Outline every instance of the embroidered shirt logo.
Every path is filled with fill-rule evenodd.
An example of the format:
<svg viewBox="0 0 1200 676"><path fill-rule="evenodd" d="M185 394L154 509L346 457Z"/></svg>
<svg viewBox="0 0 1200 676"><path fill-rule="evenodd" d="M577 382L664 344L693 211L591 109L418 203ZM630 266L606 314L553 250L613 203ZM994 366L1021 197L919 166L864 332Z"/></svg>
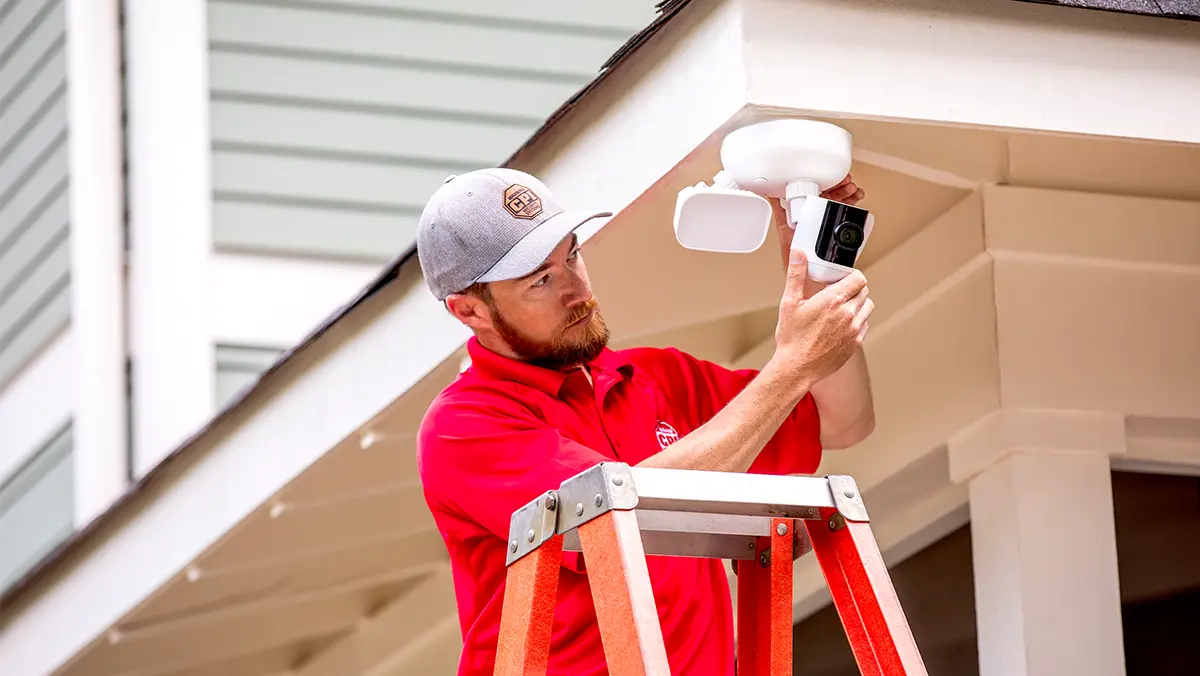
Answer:
<svg viewBox="0 0 1200 676"><path fill-rule="evenodd" d="M506 189L504 195L504 205L507 211L514 217L520 219L532 219L541 214L543 210L543 206L539 196L529 188L518 184L513 184Z"/></svg>
<svg viewBox="0 0 1200 676"><path fill-rule="evenodd" d="M660 421L655 428L655 436L662 450L679 439L679 434L670 424L664 421Z"/></svg>

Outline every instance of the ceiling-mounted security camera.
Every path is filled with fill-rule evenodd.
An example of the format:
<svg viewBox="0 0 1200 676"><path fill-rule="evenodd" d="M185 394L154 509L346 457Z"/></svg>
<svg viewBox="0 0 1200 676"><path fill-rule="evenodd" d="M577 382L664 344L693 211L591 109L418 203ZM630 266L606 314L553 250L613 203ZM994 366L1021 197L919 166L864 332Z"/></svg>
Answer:
<svg viewBox="0 0 1200 676"><path fill-rule="evenodd" d="M721 144L722 170L714 177L712 187L702 182L679 191L674 224L677 240L686 248L711 252L744 253L759 249L771 228L771 209L767 198L780 199L794 232L791 247L804 249L809 259L809 276L821 282L835 282L850 273L870 235L874 218L867 210L819 197L820 193L837 184L849 173L852 155L852 135L836 125L812 120L782 119L748 126L731 132Z"/></svg>

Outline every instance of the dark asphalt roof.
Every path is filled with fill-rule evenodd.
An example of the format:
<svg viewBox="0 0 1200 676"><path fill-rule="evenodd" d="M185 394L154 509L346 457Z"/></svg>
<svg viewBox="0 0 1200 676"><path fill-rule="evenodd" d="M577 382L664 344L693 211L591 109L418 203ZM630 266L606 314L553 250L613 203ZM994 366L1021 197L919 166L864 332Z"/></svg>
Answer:
<svg viewBox="0 0 1200 676"><path fill-rule="evenodd" d="M1026 2L1057 5L1067 7L1146 15L1188 20L1200 20L1200 0L1019 0Z"/></svg>

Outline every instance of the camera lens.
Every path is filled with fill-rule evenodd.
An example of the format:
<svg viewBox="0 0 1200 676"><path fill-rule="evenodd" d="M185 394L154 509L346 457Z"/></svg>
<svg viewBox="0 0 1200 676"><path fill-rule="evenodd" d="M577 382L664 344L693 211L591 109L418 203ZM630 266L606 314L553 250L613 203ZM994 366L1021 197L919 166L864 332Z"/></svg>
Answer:
<svg viewBox="0 0 1200 676"><path fill-rule="evenodd" d="M845 222L838 226L835 232L835 239L838 245L845 248L856 249L861 246L863 239L863 232L860 226L856 224Z"/></svg>

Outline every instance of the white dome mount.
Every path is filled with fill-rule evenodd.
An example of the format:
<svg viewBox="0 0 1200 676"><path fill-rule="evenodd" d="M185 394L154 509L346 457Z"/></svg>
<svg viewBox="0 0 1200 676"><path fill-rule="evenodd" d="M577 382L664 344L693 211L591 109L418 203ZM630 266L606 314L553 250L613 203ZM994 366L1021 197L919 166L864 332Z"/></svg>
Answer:
<svg viewBox="0 0 1200 676"><path fill-rule="evenodd" d="M806 194L816 195L840 182L850 171L852 159L852 137L847 131L831 123L801 119L780 119L741 128L730 133L723 141L720 154L724 172L740 187L766 197L781 198ZM787 189L788 184L795 184L789 196Z"/></svg>

